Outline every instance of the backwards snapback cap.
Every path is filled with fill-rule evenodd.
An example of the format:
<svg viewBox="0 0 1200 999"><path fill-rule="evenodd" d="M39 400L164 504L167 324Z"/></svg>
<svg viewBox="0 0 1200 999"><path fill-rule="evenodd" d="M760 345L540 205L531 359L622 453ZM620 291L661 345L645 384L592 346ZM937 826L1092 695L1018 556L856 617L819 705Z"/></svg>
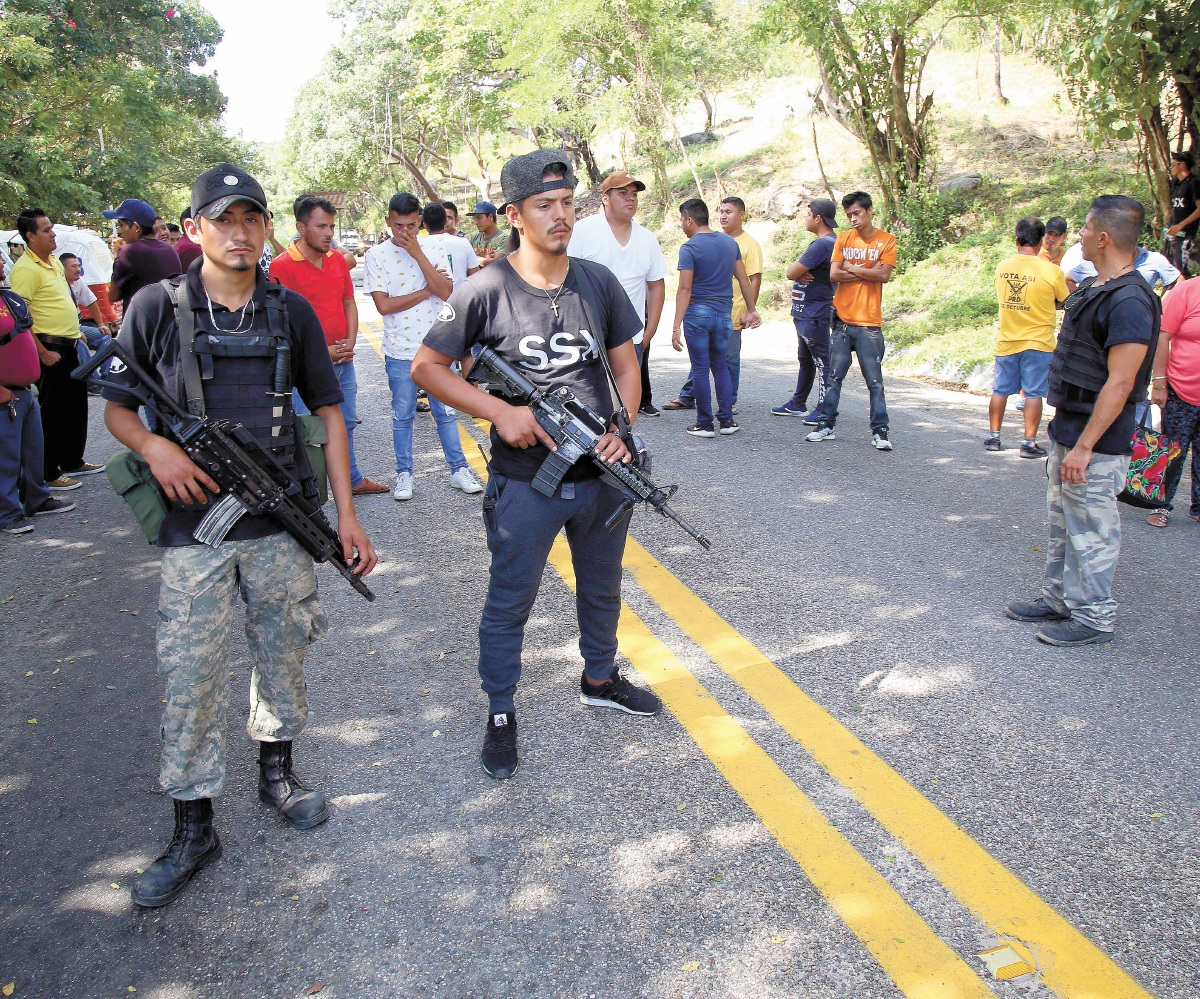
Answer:
<svg viewBox="0 0 1200 999"><path fill-rule="evenodd" d="M565 189L573 191L577 185L577 179L571 168L569 155L560 149L539 150L516 157L506 163L501 172L501 186L505 201L500 210L533 195L555 190ZM543 176L552 165L561 165L562 178L544 181Z"/></svg>
<svg viewBox="0 0 1200 999"><path fill-rule="evenodd" d="M126 199L114 210L102 212L103 216L110 219L124 219L138 224L143 231L151 231L157 214L153 207L145 201L138 199Z"/></svg>
<svg viewBox="0 0 1200 999"><path fill-rule="evenodd" d="M262 212L267 212L267 200L261 185L248 173L230 164L221 164L205 172L193 184L191 195L192 217L201 215L214 220L237 201L247 201Z"/></svg>
<svg viewBox="0 0 1200 999"><path fill-rule="evenodd" d="M832 200L825 198L816 198L809 202L810 210L832 228L836 228L836 205Z"/></svg>

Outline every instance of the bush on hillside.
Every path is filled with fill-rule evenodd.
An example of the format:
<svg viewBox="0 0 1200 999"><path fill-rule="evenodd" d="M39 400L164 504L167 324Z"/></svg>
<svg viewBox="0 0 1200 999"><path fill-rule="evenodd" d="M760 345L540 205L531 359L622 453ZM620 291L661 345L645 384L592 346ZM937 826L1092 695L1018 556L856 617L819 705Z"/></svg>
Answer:
<svg viewBox="0 0 1200 999"><path fill-rule="evenodd" d="M952 200L941 196L932 188L921 186L910 189L901 199L898 205L897 234L898 271L903 272L910 265L925 259L938 250L952 241L954 234L952 224L959 212L959 206Z"/></svg>

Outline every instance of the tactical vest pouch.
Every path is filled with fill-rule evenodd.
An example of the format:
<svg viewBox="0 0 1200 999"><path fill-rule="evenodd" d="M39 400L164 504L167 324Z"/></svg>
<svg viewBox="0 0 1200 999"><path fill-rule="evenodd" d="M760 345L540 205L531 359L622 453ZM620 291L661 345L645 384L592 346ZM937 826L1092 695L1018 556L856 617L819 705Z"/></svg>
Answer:
<svg viewBox="0 0 1200 999"><path fill-rule="evenodd" d="M106 474L113 489L130 507L149 544L154 545L157 541L162 524L169 510L169 504L165 494L145 461L132 451L125 450L117 453L107 461Z"/></svg>
<svg viewBox="0 0 1200 999"><path fill-rule="evenodd" d="M313 415L296 415L295 420L298 434L319 494L320 505L324 505L328 499L328 486L327 467L324 448L328 441L327 432L324 421L320 417Z"/></svg>

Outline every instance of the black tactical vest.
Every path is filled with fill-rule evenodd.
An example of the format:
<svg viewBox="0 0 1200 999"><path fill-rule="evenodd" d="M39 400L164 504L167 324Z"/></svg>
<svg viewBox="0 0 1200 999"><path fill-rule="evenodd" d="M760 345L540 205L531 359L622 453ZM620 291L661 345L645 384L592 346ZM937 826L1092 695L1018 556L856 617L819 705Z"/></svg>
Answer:
<svg viewBox="0 0 1200 999"><path fill-rule="evenodd" d="M267 331L258 326L244 334L195 329L191 352L199 370L204 416L244 426L292 474L303 479L308 463L297 466L295 420L292 397L294 383L284 287L269 282L266 291ZM189 398L185 382L190 359L184 356L186 338L179 291L185 276L164 281L173 305L180 334L180 362L177 368L176 396L191 410L198 408Z"/></svg>
<svg viewBox="0 0 1200 999"><path fill-rule="evenodd" d="M1154 317L1152 334L1146 357L1139 371L1127 403L1134 404L1145 399L1161 324L1161 301L1141 275L1135 271L1094 287L1095 277L1083 282L1064 304L1064 320L1050 365L1048 403L1058 409L1070 412L1091 414L1100 391L1109 378L1107 352L1101 345L1107 331L1097 327L1096 320L1100 305L1106 303L1111 307L1125 298L1141 297L1151 304Z"/></svg>

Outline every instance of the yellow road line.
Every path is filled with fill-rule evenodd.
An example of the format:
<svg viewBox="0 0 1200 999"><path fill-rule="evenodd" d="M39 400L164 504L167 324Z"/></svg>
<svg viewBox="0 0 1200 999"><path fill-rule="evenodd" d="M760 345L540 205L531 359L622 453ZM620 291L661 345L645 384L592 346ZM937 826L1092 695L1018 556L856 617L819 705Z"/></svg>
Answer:
<svg viewBox="0 0 1200 999"><path fill-rule="evenodd" d="M629 607L623 603L618 634L621 649L739 796L744 800L905 995L917 999L951 999L955 997L996 998L987 986L868 862L846 840L734 718L730 716ZM557 538L549 561L573 591L576 583L566 539ZM486 479L486 467L468 431L460 423L460 435L469 461L481 479Z"/></svg>
<svg viewBox="0 0 1200 999"><path fill-rule="evenodd" d="M626 604L622 605L618 636L620 648L734 790L741 796L903 993L909 997L973 997L995 999L994 994L875 869L850 844L732 716L727 713L667 647ZM576 582L565 538L557 538L549 561L573 591Z"/></svg>
<svg viewBox="0 0 1200 999"><path fill-rule="evenodd" d="M960 902L996 933L1023 941L1032 949L1047 987L1065 999L1150 999L1150 994L1133 980L1116 963L984 849L823 708L805 694L783 672L631 537L626 546L625 566L644 591L719 667L753 697L792 738L910 851Z"/></svg>

